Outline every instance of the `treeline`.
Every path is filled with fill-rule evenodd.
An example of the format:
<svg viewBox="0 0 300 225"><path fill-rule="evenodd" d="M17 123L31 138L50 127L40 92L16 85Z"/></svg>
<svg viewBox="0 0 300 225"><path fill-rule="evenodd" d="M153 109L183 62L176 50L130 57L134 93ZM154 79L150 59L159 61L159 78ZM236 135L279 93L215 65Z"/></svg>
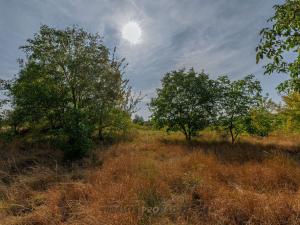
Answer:
<svg viewBox="0 0 300 225"><path fill-rule="evenodd" d="M60 30L43 25L38 32L21 47L26 55L25 59L19 60L20 70L17 76L12 80L0 80L0 90L2 99L0 101L0 135L19 135L30 133L44 140L49 140L64 151L67 159L81 158L92 146L95 139L102 141L114 133L126 133L131 123L131 116L141 98L133 95L127 79L124 79L125 59L116 57L116 50L111 51L103 45L101 36L87 32L75 26ZM262 87L252 74L240 80L231 80L226 76L221 76L213 81L205 72L197 73L193 69L168 72L162 79L162 87L157 90L157 97L153 98L149 105L152 112L151 123L161 128L165 128L169 131L182 131L188 141L203 129L212 128L230 135L232 143L236 142L240 134L247 133L252 135L265 136L272 132L299 132L300 128L300 38L300 25L299 20L300 0L286 0L284 4L274 6L275 14L269 20L273 25L260 31L261 39L257 49L257 63L267 58L267 63L264 67L267 74L275 72L289 74L290 79L279 86L279 90L286 93L284 99L284 106L277 105L266 97L262 96ZM140 124L150 124L137 116L133 121Z"/></svg>
<svg viewBox="0 0 300 225"><path fill-rule="evenodd" d="M23 60L19 60L20 68L19 73L13 80L0 80L0 90L5 97L0 102L0 107L7 106L1 111L0 126L2 135L19 136L29 133L43 141L48 141L63 150L67 159L73 159L82 157L91 149L95 140L102 141L117 133L126 134L132 123L131 116L142 97L133 95L127 79L123 77L126 64L123 58L117 59L115 49L111 53L108 48L103 45L101 37L97 34L91 34L75 26L62 30L54 29L44 25L32 39L28 39L25 45L20 47L25 53L27 57ZM182 70L169 72L162 78L162 87L157 90L157 97L153 98L149 106L152 112L151 121L144 121L142 117L136 115L132 122L142 125L154 125L160 128L165 128L169 131L182 131L188 141L200 131L207 128L214 129L232 137L230 142L235 143L241 133L247 133L252 135L265 136L274 131L296 132L300 130L300 94L296 91L284 97L285 104L283 107L262 96L262 87L252 74L243 79L231 81L227 76L221 76L215 80L211 79L204 72L198 73L193 70Z"/></svg>
<svg viewBox="0 0 300 225"><path fill-rule="evenodd" d="M197 73L192 69L188 71L184 70L174 71L166 74L162 80L162 88L157 89L157 97L153 98L150 104L150 110L153 112L152 117L154 124L161 128L166 128L167 131L181 131L185 136L188 141L200 131L207 128L214 129L230 136L234 145L240 134L246 133L263 137L269 135L269 133L277 131L295 132L300 131L300 95L297 91L283 98L286 103L284 107L276 104L266 97L262 96L262 88L260 82L252 75L247 76L243 79L231 81L227 76L220 76L217 80L210 79L208 75L203 72Z"/></svg>
<svg viewBox="0 0 300 225"><path fill-rule="evenodd" d="M289 75L290 78L278 86L278 90L286 96L283 99L286 105L282 106L278 106L271 101L261 95L262 89L260 83L255 80L253 76L248 76L241 80L231 81L225 76L220 77L216 80L212 80L204 73L197 73L193 70L187 71L182 70L178 71L174 71L165 75L162 81L162 88L157 90L157 97L152 99L150 107L153 113L152 119L158 127L165 127L169 130L181 130L189 141L198 131L209 127L228 132L231 138L233 144L240 134L244 132L255 135L265 136L274 131L287 132L298 132L300 128L300 29L300 0L286 0L283 4L274 6L274 16L268 19L270 26L262 29L260 32L261 39L259 44L256 49L256 58L257 64L267 58L264 66L265 74L282 73Z"/></svg>
<svg viewBox="0 0 300 225"><path fill-rule="evenodd" d="M1 80L1 89L7 97L1 101L2 105L9 102L10 106L7 110L2 111L1 120L2 131L11 132L15 135L30 132L48 140L52 140L58 147L64 150L66 157L70 159L82 157L93 145L92 138L96 136L96 131L99 140L103 140L106 134L126 131L131 124L131 114L140 98L133 95L127 80L123 76L123 71L126 66L123 59L117 59L115 49L112 53L102 44L102 38L97 34L91 34L75 26L64 30L54 29L44 25L40 27L40 31L21 48L26 54L26 60L20 60L20 72L15 79L8 81Z"/></svg>

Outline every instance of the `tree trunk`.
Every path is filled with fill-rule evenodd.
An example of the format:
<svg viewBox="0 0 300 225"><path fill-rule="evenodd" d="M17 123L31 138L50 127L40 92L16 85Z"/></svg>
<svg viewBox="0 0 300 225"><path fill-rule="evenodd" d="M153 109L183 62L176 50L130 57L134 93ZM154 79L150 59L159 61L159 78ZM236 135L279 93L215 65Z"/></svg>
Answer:
<svg viewBox="0 0 300 225"><path fill-rule="evenodd" d="M98 136L100 141L104 141L104 139L103 130L101 126L98 131Z"/></svg>
<svg viewBox="0 0 300 225"><path fill-rule="evenodd" d="M190 141L191 139L190 134L188 133L186 128L185 125L180 124L182 131L184 134L187 141Z"/></svg>
<svg viewBox="0 0 300 225"><path fill-rule="evenodd" d="M186 140L189 141L191 141L191 135L189 134L186 135Z"/></svg>
<svg viewBox="0 0 300 225"><path fill-rule="evenodd" d="M14 135L17 135L18 134L17 129L17 125L13 124L13 131Z"/></svg>
<svg viewBox="0 0 300 225"><path fill-rule="evenodd" d="M231 138L231 143L232 145L235 144L235 140L236 140L235 136L233 132L233 128L231 127L228 129L230 130Z"/></svg>
<svg viewBox="0 0 300 225"><path fill-rule="evenodd" d="M183 132L185 133L186 141L191 141L191 132L187 131Z"/></svg>

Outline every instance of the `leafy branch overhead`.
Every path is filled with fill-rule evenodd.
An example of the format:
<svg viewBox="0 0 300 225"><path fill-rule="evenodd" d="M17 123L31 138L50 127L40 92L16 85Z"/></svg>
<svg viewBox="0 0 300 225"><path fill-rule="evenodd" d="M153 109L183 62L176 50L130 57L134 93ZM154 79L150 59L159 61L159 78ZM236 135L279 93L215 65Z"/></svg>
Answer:
<svg viewBox="0 0 300 225"><path fill-rule="evenodd" d="M269 27L262 29L260 33L261 37L260 43L256 49L257 53L256 58L257 63L266 57L265 74L271 74L275 72L280 73L285 73L289 74L291 79L283 83L279 87L279 91L288 91L295 90L300 91L300 0L287 0L283 5L274 5L275 15L268 20L272 25Z"/></svg>

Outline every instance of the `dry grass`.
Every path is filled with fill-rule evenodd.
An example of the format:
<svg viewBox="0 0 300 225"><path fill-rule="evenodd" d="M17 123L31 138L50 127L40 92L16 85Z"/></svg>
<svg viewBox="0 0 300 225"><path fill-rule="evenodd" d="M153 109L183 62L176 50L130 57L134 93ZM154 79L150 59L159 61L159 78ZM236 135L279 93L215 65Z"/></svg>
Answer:
<svg viewBox="0 0 300 225"><path fill-rule="evenodd" d="M61 161L61 154L44 146L36 146L32 149L19 143L8 145L1 144L0 175L0 224L37 225L55 224L98 225L123 224L214 224L218 225L259 224L271 225L288 224L300 224L300 185L299 136L281 137L277 135L264 139L245 137L237 145L232 146L212 134L204 134L191 144L186 144L180 134L174 134L169 136L157 131L140 131L133 142L121 143L95 151L85 160L66 166Z"/></svg>

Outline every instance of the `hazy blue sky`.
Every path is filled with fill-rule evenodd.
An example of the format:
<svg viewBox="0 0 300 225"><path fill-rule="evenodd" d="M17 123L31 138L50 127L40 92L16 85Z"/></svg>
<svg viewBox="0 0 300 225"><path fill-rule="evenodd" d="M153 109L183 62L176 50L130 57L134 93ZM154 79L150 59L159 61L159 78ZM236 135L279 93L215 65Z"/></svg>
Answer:
<svg viewBox="0 0 300 225"><path fill-rule="evenodd" d="M251 73L255 74L262 83L265 91L277 101L281 100L274 88L286 75L263 76L262 65L255 65L255 49L259 40L258 31L266 25L266 19L273 14L272 6L283 1L277 0L0 0L0 78L9 78L18 72L17 58L22 57L22 52L17 48L36 33L42 23L53 27L62 28L76 24L91 32L98 32L104 36L104 43L111 48L117 46L119 56L126 57L129 64L126 75L135 91L141 90L146 95L139 114L148 117L149 113L145 105L155 93L155 89L160 86L160 80L166 72L183 67L193 67L197 70L203 70L208 73L214 78L222 74L228 74L233 80ZM122 38L121 31L123 26L130 21L136 21L142 27L142 43L135 45L131 45Z"/></svg>

